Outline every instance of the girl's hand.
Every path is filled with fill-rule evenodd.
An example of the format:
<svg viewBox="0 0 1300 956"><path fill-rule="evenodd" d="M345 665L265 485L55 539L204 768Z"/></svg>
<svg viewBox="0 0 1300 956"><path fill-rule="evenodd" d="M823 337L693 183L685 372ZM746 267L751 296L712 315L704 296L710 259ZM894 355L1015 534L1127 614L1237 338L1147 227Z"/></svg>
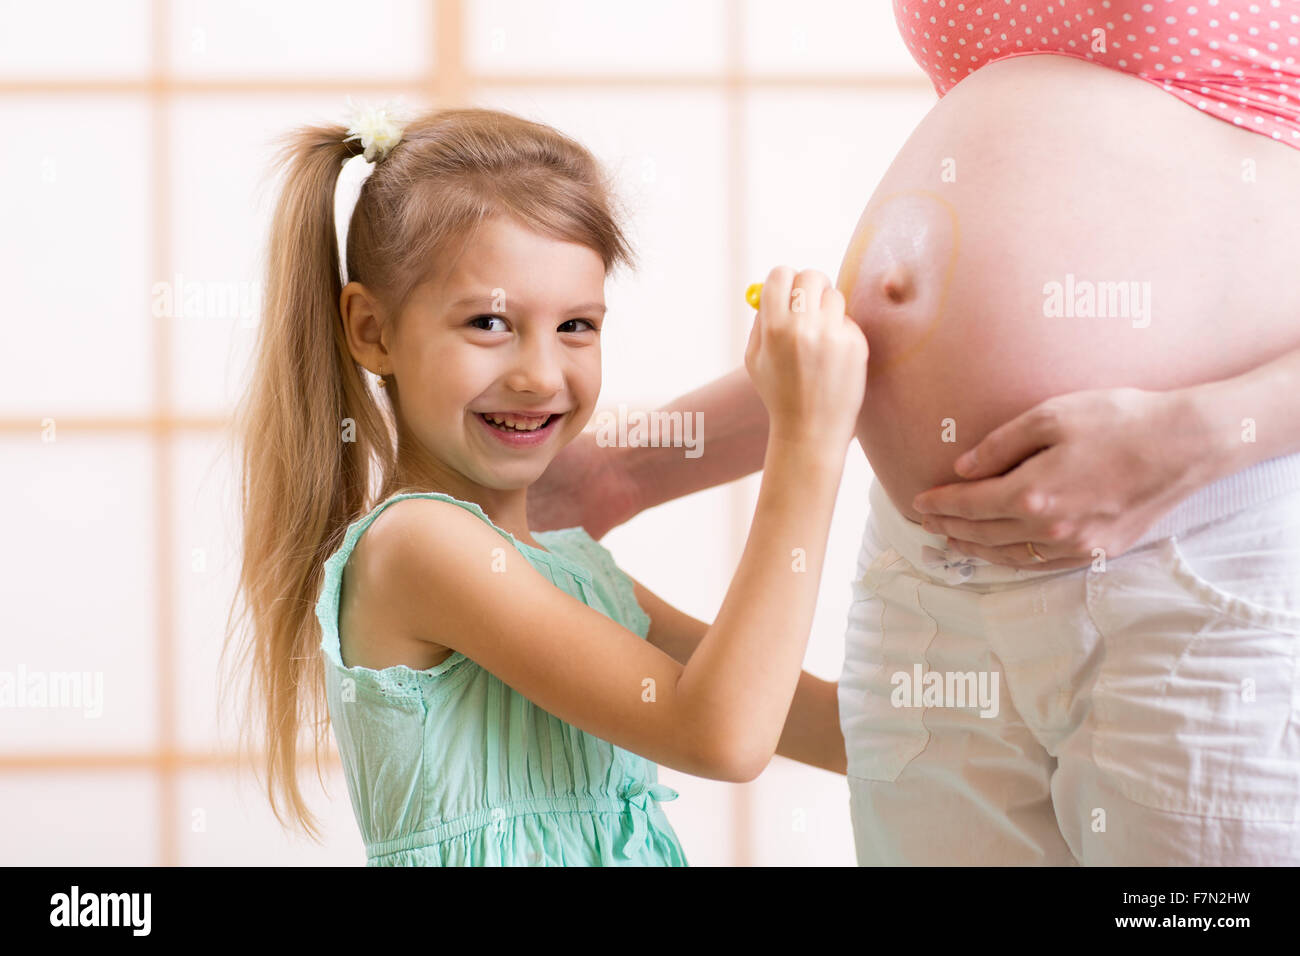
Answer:
<svg viewBox="0 0 1300 956"><path fill-rule="evenodd" d="M951 547L997 564L1036 570L1053 570L1084 566L1095 560L1097 548L1109 559L1123 554L1162 516L1209 478L1204 466L1208 442L1177 392L1153 392L1130 388L1084 391L1050 398L993 431L958 460L954 469L971 480L931 488L914 498L913 508L925 514L925 528L948 537ZM1035 562L1024 542L1031 542L1046 562Z"/></svg>
<svg viewBox="0 0 1300 956"><path fill-rule="evenodd" d="M868 348L866 339L858 325L845 315L845 300L826 275L813 269L796 273L783 265L772 270L763 286L761 299L745 355L745 365L769 414L771 434L842 449L852 438L865 391Z"/></svg>

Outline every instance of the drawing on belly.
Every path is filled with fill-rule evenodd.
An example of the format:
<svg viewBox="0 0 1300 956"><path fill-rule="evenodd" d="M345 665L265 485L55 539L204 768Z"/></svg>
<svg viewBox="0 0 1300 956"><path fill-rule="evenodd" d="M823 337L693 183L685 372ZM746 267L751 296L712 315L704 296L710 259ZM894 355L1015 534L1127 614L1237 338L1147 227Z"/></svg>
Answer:
<svg viewBox="0 0 1300 956"><path fill-rule="evenodd" d="M957 212L948 200L936 193L926 190L904 190L887 194L869 204L870 218L860 222L844 256L837 285L850 307L849 316L861 322L863 318L852 311L855 289L869 265L878 268L878 263L866 263L866 257L874 250L881 256L892 256L893 250L875 248L872 243L882 234L882 222L894 230L906 231L914 247L882 282L886 297L896 302L891 284L895 276L900 283L920 286L920 295L934 298L933 309L903 347L891 347L892 352L873 368L876 373L901 365L923 348L932 337L945 313L960 246L960 230ZM938 218L933 209L936 205L950 228L950 242L945 262L935 284L938 288L928 287L929 277L937 271L928 260L939 250L925 243L934 230L928 223ZM902 218L889 224L886 210L900 200L924 200L922 211L896 213ZM900 288L899 294L907 296L912 288ZM896 339L895 331L890 329L890 339Z"/></svg>

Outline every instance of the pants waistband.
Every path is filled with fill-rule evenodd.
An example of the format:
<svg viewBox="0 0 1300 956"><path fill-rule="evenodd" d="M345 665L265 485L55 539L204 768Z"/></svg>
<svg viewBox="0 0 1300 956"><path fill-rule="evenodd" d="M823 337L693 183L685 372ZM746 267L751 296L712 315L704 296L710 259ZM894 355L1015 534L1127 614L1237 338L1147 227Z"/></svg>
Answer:
<svg viewBox="0 0 1300 956"><path fill-rule="evenodd" d="M878 481L874 477L869 491L870 513L867 534L875 534L878 544L893 549L912 565L949 584L995 584L1073 572L1081 569L1037 571L992 564L979 557L961 555L948 550L946 536L928 532L898 511ZM1129 550L1134 550L1240 512L1287 492L1300 490L1300 452L1264 461L1205 486L1189 496L1154 524Z"/></svg>
<svg viewBox="0 0 1300 956"><path fill-rule="evenodd" d="M1205 486L1191 495L1153 525L1133 547L1140 547L1160 539L1182 534L1194 528L1253 507L1277 496L1300 489L1300 452L1267 460Z"/></svg>

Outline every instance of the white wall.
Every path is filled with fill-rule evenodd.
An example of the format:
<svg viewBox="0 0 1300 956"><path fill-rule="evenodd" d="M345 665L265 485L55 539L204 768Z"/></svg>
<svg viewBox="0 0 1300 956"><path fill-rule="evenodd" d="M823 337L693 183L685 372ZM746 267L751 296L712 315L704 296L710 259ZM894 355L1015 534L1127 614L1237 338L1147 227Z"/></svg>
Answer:
<svg viewBox="0 0 1300 956"><path fill-rule="evenodd" d="M153 315L154 284L178 281L256 295L271 195L267 181L270 137L303 121L341 118L344 95L432 106L440 38L436 3L411 0L150 3L0 2L0 117L8 145L0 153L0 255L7 291L3 322L10 360L0 384L0 492L8 503L6 546L0 554L0 671L89 671L103 676L103 712L0 706L0 863L363 863L346 790L335 771L328 795L312 790L330 830L325 848L281 834L256 783L231 771L232 724L217 724L216 661L237 563L232 470L221 439L256 332L256 314L235 303L213 314ZM876 181L935 96L904 49L884 0L618 3L571 0L466 2L462 57L469 103L521 112L575 135L615 171L642 271L610 282L602 405L652 408L740 365L752 312L742 301L743 287L780 263L836 274L843 248ZM665 807L693 864L853 864L845 778L778 758L760 780L743 788L660 771L683 796ZM628 572L692 615L708 620L719 606L742 546L759 480L755 477L671 503L612 532L603 540ZM867 464L854 446L843 483L806 667L827 680L839 675L851 575L866 511Z"/></svg>

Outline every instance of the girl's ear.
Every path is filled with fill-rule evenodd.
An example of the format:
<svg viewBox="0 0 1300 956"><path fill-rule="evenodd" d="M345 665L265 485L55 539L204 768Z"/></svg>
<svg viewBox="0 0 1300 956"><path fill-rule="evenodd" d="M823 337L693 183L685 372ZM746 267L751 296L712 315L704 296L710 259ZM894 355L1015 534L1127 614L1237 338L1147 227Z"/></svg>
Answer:
<svg viewBox="0 0 1300 956"><path fill-rule="evenodd" d="M361 283L352 280L342 289L340 297L340 308L347 345L353 358L364 367L377 374L391 372L387 343L388 337L387 324L382 306L374 295Z"/></svg>

